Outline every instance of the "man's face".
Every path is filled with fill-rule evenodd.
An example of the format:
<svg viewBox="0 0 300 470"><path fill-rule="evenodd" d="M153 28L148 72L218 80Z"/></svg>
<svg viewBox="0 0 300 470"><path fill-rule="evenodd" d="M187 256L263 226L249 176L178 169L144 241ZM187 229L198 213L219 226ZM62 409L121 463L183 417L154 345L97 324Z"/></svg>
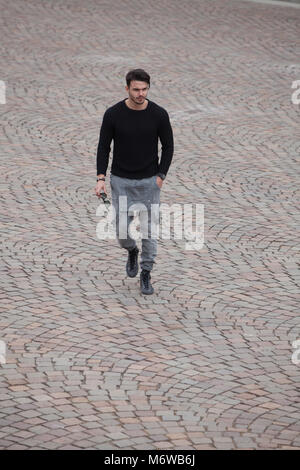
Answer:
<svg viewBox="0 0 300 470"><path fill-rule="evenodd" d="M132 80L130 83L130 87L126 86L126 89L131 100L138 105L143 105L147 96L149 88L149 86L147 82L139 81Z"/></svg>

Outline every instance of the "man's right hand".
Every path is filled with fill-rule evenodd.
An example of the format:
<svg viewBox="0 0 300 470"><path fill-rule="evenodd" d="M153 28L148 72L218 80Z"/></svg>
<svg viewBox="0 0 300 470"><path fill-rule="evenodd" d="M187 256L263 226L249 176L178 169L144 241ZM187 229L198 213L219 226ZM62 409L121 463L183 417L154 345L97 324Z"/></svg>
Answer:
<svg viewBox="0 0 300 470"><path fill-rule="evenodd" d="M105 181L101 181L101 180L97 182L95 189L95 193L99 199L101 197L100 194L101 192L105 192L107 194L105 183Z"/></svg>

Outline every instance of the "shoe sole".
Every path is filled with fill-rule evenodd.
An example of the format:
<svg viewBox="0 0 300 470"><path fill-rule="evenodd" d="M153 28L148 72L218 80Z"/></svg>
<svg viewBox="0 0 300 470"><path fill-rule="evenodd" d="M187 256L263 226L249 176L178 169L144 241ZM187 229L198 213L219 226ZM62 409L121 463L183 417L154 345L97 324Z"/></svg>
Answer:
<svg viewBox="0 0 300 470"><path fill-rule="evenodd" d="M141 294L146 295L152 295L154 292L155 291L151 292L143 292L141 289Z"/></svg>
<svg viewBox="0 0 300 470"><path fill-rule="evenodd" d="M136 273L137 274L129 274L126 270L126 272L128 276L128 277L133 278L137 276L138 272L138 269Z"/></svg>

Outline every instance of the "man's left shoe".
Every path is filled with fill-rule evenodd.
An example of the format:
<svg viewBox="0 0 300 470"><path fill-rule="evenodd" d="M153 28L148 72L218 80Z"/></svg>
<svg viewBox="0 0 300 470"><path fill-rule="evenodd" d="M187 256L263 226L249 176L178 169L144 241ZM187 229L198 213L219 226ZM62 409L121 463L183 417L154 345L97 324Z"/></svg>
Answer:
<svg viewBox="0 0 300 470"><path fill-rule="evenodd" d="M141 272L140 277L140 281L141 293L144 294L149 295L153 294L154 290L152 286L150 281L151 277L150 275L150 271L143 269Z"/></svg>

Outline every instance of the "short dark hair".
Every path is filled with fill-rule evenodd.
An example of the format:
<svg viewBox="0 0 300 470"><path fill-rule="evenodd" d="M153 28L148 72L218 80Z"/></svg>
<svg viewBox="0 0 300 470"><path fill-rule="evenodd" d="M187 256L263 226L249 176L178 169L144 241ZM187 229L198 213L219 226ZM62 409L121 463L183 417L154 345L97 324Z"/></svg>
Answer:
<svg viewBox="0 0 300 470"><path fill-rule="evenodd" d="M150 75L142 69L135 69L129 71L126 76L126 82L128 87L130 87L130 82L133 80L147 82L150 88Z"/></svg>

